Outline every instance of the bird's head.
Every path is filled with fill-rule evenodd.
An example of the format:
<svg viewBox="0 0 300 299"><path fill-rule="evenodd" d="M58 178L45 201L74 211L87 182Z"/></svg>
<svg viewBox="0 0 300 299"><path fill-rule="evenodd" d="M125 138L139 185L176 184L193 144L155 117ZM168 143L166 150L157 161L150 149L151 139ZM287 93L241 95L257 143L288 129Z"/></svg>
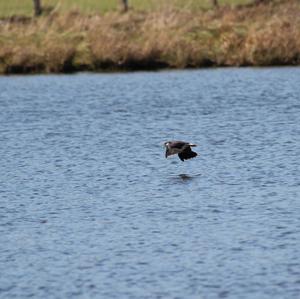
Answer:
<svg viewBox="0 0 300 299"><path fill-rule="evenodd" d="M170 142L168 141L166 142L164 142L164 146L167 147L168 147L168 146Z"/></svg>

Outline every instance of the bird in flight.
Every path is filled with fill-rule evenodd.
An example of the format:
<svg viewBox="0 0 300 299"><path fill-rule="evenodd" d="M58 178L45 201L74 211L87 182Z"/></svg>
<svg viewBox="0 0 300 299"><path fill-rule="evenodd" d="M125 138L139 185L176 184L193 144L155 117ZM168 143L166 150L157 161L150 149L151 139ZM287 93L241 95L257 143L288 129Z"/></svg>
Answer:
<svg viewBox="0 0 300 299"><path fill-rule="evenodd" d="M169 141L164 143L166 150L165 156L166 158L171 155L178 154L179 157L181 161L182 161L193 158L197 156L197 153L192 151L191 148L197 146L196 144L180 141Z"/></svg>

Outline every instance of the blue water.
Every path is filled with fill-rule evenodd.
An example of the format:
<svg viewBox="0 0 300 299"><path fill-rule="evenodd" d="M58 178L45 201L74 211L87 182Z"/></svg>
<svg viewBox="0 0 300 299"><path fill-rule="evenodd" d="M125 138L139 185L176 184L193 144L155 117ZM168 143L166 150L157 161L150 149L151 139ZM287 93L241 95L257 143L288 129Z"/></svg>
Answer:
<svg viewBox="0 0 300 299"><path fill-rule="evenodd" d="M205 298L300 298L300 68L277 68L255 69L247 68L189 71L112 74L91 74L0 77L0 298L103 298L108 299ZM196 143L199 156L183 163L175 155L165 160L163 142L174 139Z"/></svg>

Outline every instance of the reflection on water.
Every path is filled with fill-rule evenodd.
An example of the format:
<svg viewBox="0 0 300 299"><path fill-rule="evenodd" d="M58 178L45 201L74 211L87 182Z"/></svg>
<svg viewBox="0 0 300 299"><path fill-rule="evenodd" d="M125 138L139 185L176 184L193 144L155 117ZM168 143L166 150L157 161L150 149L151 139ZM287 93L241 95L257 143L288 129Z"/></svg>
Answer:
<svg viewBox="0 0 300 299"><path fill-rule="evenodd" d="M191 176L184 174L179 174L179 177L183 180L189 180L193 179L193 176Z"/></svg>
<svg viewBox="0 0 300 299"><path fill-rule="evenodd" d="M0 274L0 298L46 297L61 298L276 298L299 298L300 240L299 169L300 143L299 68L237 69L121 74L81 74L69 76L17 76L0 78L0 160L1 170L0 193ZM186 140L198 144L199 157L182 163L176 155L165 160L163 142L172 139Z"/></svg>
<svg viewBox="0 0 300 299"><path fill-rule="evenodd" d="M186 174L180 174L176 176L174 176L174 179L182 182L183 181L188 181L193 180L200 177L201 174L190 174L192 175Z"/></svg>

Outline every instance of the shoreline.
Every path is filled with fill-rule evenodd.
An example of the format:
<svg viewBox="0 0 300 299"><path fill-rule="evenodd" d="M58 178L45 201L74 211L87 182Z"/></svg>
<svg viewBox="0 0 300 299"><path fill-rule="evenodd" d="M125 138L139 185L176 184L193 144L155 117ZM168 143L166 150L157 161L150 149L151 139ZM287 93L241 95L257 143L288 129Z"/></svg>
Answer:
<svg viewBox="0 0 300 299"><path fill-rule="evenodd" d="M148 69L144 69L126 70L122 69L110 70L102 70L104 69L96 70L80 70L68 72L23 72L17 73L19 72L9 73L0 73L0 77L8 77L29 76L41 76L72 75L74 76L84 74L96 74L105 75L124 74L124 75L128 74L139 73L139 72L144 73L174 72L187 71L209 71L229 69L234 69L245 70L249 69L262 70L274 69L295 68L300 68L300 64L298 65L292 65L286 64L288 65L272 65L256 66L258 65L253 66L249 65L250 66L223 66L205 67L183 68L170 68Z"/></svg>
<svg viewBox="0 0 300 299"><path fill-rule="evenodd" d="M296 0L284 0L265 4L234 7L225 6L215 10L199 11L182 11L172 8L161 11L131 11L125 14L113 12L102 15L84 15L75 10L65 14L52 13L37 19L17 17L3 19L0 28L0 75L93 72L109 73L113 72L146 71L231 67L300 66L300 3Z"/></svg>

